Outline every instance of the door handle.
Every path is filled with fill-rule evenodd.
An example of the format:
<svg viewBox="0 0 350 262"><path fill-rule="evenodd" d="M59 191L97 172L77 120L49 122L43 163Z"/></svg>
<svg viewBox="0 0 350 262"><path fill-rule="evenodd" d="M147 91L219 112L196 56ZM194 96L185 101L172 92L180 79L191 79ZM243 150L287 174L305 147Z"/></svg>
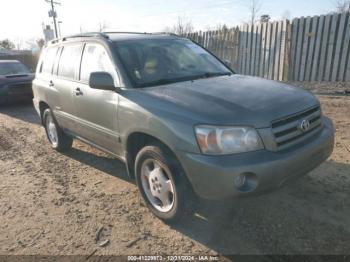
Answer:
<svg viewBox="0 0 350 262"><path fill-rule="evenodd" d="M83 93L79 87L77 88L73 91L73 95L74 94L77 96L83 95Z"/></svg>
<svg viewBox="0 0 350 262"><path fill-rule="evenodd" d="M50 79L49 86L49 87L53 87L54 85L53 81L51 80Z"/></svg>

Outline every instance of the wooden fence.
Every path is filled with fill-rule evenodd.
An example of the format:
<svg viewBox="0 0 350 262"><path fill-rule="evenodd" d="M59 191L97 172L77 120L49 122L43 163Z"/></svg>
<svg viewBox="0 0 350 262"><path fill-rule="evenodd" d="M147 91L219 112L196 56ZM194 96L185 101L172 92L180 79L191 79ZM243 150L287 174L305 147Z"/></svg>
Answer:
<svg viewBox="0 0 350 262"><path fill-rule="evenodd" d="M292 21L292 33L290 53L290 63L289 78L298 81L350 81L349 38L350 40L350 24L349 13L325 15L296 19Z"/></svg>
<svg viewBox="0 0 350 262"><path fill-rule="evenodd" d="M350 81L350 17L349 13L337 13L328 15L296 18L291 22L287 20L269 23L262 23L255 25L245 25L227 30L222 30L192 33L187 36L211 51L221 59L230 61L233 69L237 72L243 74L257 76L280 81Z"/></svg>

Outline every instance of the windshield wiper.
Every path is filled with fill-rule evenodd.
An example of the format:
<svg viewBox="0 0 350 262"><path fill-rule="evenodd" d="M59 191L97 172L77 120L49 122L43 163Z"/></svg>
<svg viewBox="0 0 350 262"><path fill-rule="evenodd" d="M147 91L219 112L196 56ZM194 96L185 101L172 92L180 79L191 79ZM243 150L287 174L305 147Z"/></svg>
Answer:
<svg viewBox="0 0 350 262"><path fill-rule="evenodd" d="M171 79L164 78L151 82L141 84L140 83L138 87L147 87L160 85L164 85L172 83L180 82L185 81L189 81L193 80L193 76L186 76L184 77L173 78Z"/></svg>
<svg viewBox="0 0 350 262"><path fill-rule="evenodd" d="M29 74L23 74L25 73L22 74L18 73L16 74L8 74L4 76L7 78L11 78L22 77L29 76Z"/></svg>
<svg viewBox="0 0 350 262"><path fill-rule="evenodd" d="M192 81L197 79L214 77L219 76L229 75L229 76L233 74L230 72L214 72L216 73L211 72L207 72L199 75L189 76L188 76L170 79L163 78L158 80L146 83L139 84L138 87L142 88L143 87L149 87L153 86L164 85L172 83L180 82L185 81Z"/></svg>
<svg viewBox="0 0 350 262"><path fill-rule="evenodd" d="M182 78L170 79L163 78L165 79L161 79L154 81L138 85L140 86L138 87L147 87L160 85L164 85L177 82L186 80Z"/></svg>
<svg viewBox="0 0 350 262"><path fill-rule="evenodd" d="M230 72L206 72L197 76L199 77L197 78L207 78L220 76L224 76L226 75L230 76L233 74Z"/></svg>

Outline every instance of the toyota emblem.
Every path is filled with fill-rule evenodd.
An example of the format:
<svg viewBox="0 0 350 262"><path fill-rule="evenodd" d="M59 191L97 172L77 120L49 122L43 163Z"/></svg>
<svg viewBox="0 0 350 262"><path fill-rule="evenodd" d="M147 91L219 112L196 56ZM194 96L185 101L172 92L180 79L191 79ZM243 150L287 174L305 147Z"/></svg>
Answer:
<svg viewBox="0 0 350 262"><path fill-rule="evenodd" d="M299 127L299 129L303 132L305 132L309 130L310 126L310 122L307 120L305 119L301 121Z"/></svg>

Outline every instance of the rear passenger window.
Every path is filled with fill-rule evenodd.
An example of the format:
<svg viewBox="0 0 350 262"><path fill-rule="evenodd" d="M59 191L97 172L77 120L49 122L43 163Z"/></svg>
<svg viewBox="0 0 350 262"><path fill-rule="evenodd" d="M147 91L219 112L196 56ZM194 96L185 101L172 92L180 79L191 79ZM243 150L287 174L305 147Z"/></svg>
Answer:
<svg viewBox="0 0 350 262"><path fill-rule="evenodd" d="M63 47L63 50L59 61L58 74L59 76L72 79L75 79L76 74L78 70L81 56L81 45L71 44L73 45L67 45Z"/></svg>
<svg viewBox="0 0 350 262"><path fill-rule="evenodd" d="M41 71L39 72L44 73L51 74L52 72L53 65L58 48L56 47L51 47L46 49L41 67Z"/></svg>
<svg viewBox="0 0 350 262"><path fill-rule="evenodd" d="M85 81L83 82L88 82L91 72L101 72L101 71L110 73L114 78L116 73L113 65L106 51L101 45L91 44L86 44L83 55L82 60L81 67L80 80Z"/></svg>

